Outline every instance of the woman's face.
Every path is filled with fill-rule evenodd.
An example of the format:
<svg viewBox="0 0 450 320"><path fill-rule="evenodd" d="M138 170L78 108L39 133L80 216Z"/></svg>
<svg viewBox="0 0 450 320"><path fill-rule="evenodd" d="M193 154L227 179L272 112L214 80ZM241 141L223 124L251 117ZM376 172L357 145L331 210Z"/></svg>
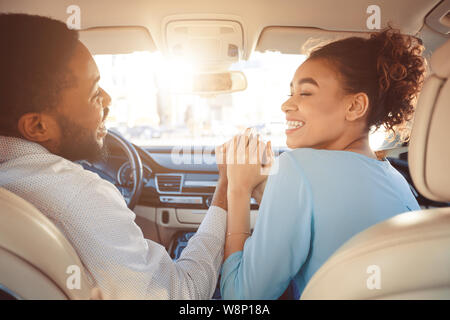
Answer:
<svg viewBox="0 0 450 320"><path fill-rule="evenodd" d="M312 59L304 62L297 70L291 83L291 96L282 106L282 111L286 114L287 126L286 134L287 136L287 146L290 148L336 149L339 140L343 135L346 129L346 107L349 103L349 98L345 95L336 72L330 66L328 62L322 59Z"/></svg>

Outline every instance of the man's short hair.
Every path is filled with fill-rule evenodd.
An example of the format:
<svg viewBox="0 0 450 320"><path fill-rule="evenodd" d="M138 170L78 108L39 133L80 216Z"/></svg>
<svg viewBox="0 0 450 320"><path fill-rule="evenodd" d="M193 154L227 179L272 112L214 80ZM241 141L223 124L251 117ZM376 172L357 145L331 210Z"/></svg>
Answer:
<svg viewBox="0 0 450 320"><path fill-rule="evenodd" d="M45 17L22 14L0 14L0 135L21 137L16 124L23 114L31 112L40 112L54 108L59 100L61 90L74 85L75 80L68 68L68 63L74 52L78 41L78 31L69 29L63 22Z"/></svg>

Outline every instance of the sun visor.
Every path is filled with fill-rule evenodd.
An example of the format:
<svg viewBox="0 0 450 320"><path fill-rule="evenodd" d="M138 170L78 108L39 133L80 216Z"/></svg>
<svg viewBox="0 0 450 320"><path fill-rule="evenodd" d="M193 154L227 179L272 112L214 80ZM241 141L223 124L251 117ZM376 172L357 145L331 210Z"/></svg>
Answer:
<svg viewBox="0 0 450 320"><path fill-rule="evenodd" d="M345 38L355 36L364 37L368 37L371 33L361 32L340 32L324 30L316 28L294 27L287 27L271 26L263 29L260 36L255 50L260 52L271 51L279 51L286 54L304 54L310 47Z"/></svg>
<svg viewBox="0 0 450 320"><path fill-rule="evenodd" d="M91 54L122 54L131 53L137 51L149 51L151 52L156 51L156 47L150 34L145 27L135 26L128 27L98 27L81 30L79 31L80 39L86 46L90 50Z"/></svg>
<svg viewBox="0 0 450 320"><path fill-rule="evenodd" d="M426 24L436 31L442 34L446 35L450 35L450 0L443 0L438 6L434 8L432 12L431 11L425 20Z"/></svg>

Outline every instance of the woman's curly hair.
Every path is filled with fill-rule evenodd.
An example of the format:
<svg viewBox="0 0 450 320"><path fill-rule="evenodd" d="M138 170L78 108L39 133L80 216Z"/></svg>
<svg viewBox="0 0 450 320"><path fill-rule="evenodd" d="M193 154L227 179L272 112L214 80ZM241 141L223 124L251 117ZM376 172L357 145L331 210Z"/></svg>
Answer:
<svg viewBox="0 0 450 320"><path fill-rule="evenodd" d="M367 128L377 129L383 126L395 136L397 133L404 142L408 139L406 125L412 119L415 109L415 104L424 81L426 66L426 62L422 55L424 48L420 39L413 36L402 34L397 30L390 27L382 31L372 33L368 39L357 37L352 37L336 41L315 49L310 54L308 59L325 59L335 68L343 83L343 87L346 93L352 93L365 92L369 98L369 112L367 118Z"/></svg>

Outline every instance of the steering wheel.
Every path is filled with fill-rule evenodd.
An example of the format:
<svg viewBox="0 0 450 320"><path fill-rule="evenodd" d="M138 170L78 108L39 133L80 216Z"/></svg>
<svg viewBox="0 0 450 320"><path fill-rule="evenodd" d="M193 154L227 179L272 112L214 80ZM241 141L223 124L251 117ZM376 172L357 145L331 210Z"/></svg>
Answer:
<svg viewBox="0 0 450 320"><path fill-rule="evenodd" d="M108 130L108 134L105 138L105 143L109 144L113 143L118 146L123 150L127 157L130 165L131 171L130 175L133 179L133 186L131 190L124 188L122 193L129 209L133 210L137 203L141 195L143 187L143 165L139 155L137 151L133 145L120 135L114 131Z"/></svg>

